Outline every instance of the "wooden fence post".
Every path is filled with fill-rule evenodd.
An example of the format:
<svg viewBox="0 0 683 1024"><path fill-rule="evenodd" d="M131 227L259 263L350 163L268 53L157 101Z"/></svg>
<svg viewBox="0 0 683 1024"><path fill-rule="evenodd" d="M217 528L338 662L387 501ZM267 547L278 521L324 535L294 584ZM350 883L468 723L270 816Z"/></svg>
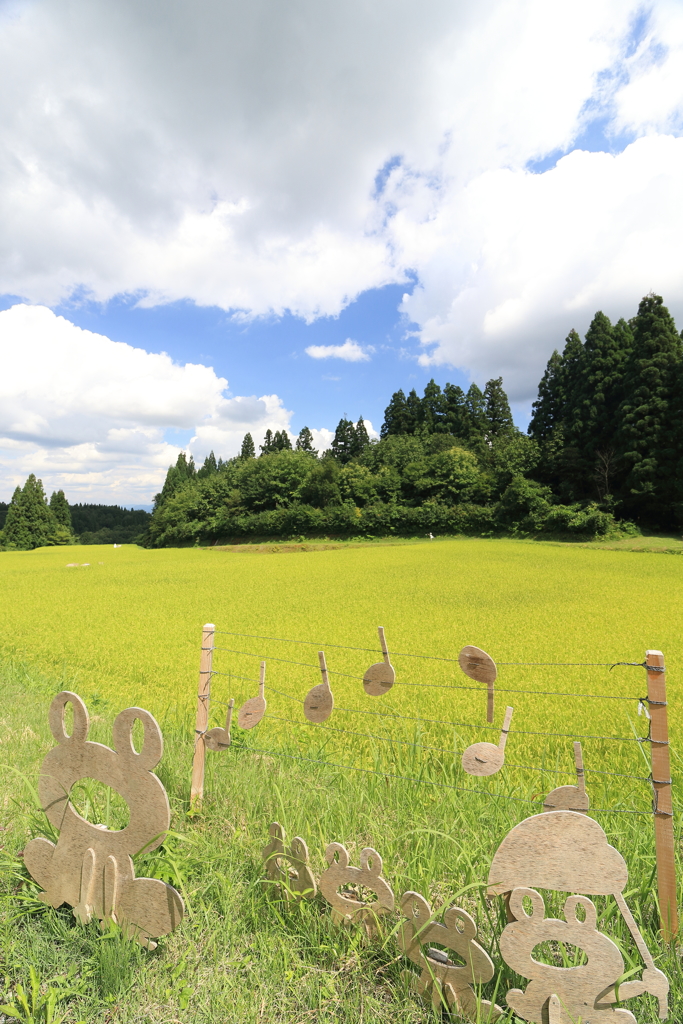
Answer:
<svg viewBox="0 0 683 1024"><path fill-rule="evenodd" d="M654 812L658 895L662 935L666 941L670 941L678 934L679 920L677 904L670 760L665 671L664 657L661 651L647 650L646 663L648 687L648 703L651 720L650 726L652 778L654 793Z"/></svg>
<svg viewBox="0 0 683 1024"><path fill-rule="evenodd" d="M196 717L194 757L193 758L190 807L201 803L203 795L205 764L205 746L203 737L208 725L212 667L212 658L214 646L214 636L215 628L214 624L205 624L202 631L202 639L198 688L198 697Z"/></svg>

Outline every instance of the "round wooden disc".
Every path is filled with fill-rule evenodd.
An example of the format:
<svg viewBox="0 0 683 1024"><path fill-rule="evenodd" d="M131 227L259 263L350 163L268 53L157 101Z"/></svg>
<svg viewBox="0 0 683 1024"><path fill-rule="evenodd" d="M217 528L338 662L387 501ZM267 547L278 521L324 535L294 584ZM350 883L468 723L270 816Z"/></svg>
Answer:
<svg viewBox="0 0 683 1024"><path fill-rule="evenodd" d="M395 681L395 671L393 667L381 661L370 666L363 678L363 686L366 693L371 696L380 696L387 692L391 688Z"/></svg>
<svg viewBox="0 0 683 1024"><path fill-rule="evenodd" d="M262 719L266 709L266 702L264 698L257 696L246 701L239 710L238 715L238 724L241 729L250 729L257 725Z"/></svg>
<svg viewBox="0 0 683 1024"><path fill-rule="evenodd" d="M570 810L582 812L587 812L589 808L589 799L588 794L579 790L578 786L568 785L557 788L549 793L544 802L544 811L565 810Z"/></svg>
<svg viewBox="0 0 683 1024"><path fill-rule="evenodd" d="M477 776L488 776L496 773L504 765L504 751L494 744L487 742L479 742L467 748L462 755L462 767L469 774Z"/></svg>
<svg viewBox="0 0 683 1024"><path fill-rule="evenodd" d="M306 718L313 723L320 723L324 721L331 715L334 705L334 700L332 692L325 684L321 683L312 688L307 695L304 701L304 713Z"/></svg>
<svg viewBox="0 0 683 1024"><path fill-rule="evenodd" d="M229 735L223 727L216 727L204 734L204 742L206 747L213 751L219 752L227 749L230 744L229 739Z"/></svg>
<svg viewBox="0 0 683 1024"><path fill-rule="evenodd" d="M476 647L469 645L460 650L458 660L461 670L472 679L487 684L493 683L497 677L497 669L494 661L487 653Z"/></svg>

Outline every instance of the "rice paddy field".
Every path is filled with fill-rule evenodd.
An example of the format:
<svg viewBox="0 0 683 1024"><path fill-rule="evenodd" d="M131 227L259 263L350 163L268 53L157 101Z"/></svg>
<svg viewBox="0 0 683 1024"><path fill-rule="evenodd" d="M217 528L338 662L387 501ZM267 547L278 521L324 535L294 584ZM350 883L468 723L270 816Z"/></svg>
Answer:
<svg viewBox="0 0 683 1024"><path fill-rule="evenodd" d="M540 811L550 789L574 782L573 740L581 739L592 812L629 865L628 901L658 964L670 978L669 1019L683 1020L680 956L658 934L652 804L646 718L637 711L646 686L644 669L614 662L643 662L645 649L661 649L666 658L675 799L680 788L683 565L675 542L659 551L493 540L446 539L438 541L144 551L133 546L56 548L0 555L0 820L4 880L0 916L0 1002L10 1002L34 981L38 1010L22 1019L48 1020L48 995L65 1021L422 1022L442 1015L411 992L411 965L396 945L397 913L372 942L361 929L335 927L323 898L296 904L263 887L260 853L273 820L307 841L316 876L325 868L324 847L334 840L348 847L354 864L365 845L378 849L395 894L416 889L442 910L453 900L472 914L497 970L480 995L504 1008L507 989L527 985L503 963L496 946L506 918L502 901L485 895L489 866L499 843L517 822ZM150 952L97 925L77 925L69 906L54 910L39 902L19 856L29 836L50 833L33 792L43 756L54 744L46 723L50 699L64 687L80 693L91 711L91 738L110 745L112 720L126 706L150 709L162 726L166 749L158 771L173 806L172 832L160 850L136 859L137 874L164 878L182 891L187 914L180 928ZM256 696L260 660L266 659L266 717L248 733L234 726L230 750L207 754L205 797L200 813L188 805L202 627L216 623L210 726L224 724L226 703ZM468 776L461 767L461 754L472 742L498 742L506 705L514 709L504 768L487 779ZM126 821L126 804L101 785L83 783L72 791L73 802L89 820L120 828ZM486 688L463 675L456 657L466 643L484 648L498 663L494 724L486 724ZM600 926L621 948L625 974L643 967L612 897L595 897ZM322 726L306 722L302 704L308 689L320 682L317 651L325 650L336 709ZM383 697L366 696L360 678L380 656L376 628L383 625L398 681ZM582 963L580 950L555 944L533 955L560 966ZM625 1003L639 1023L658 1020L657 1000L647 995ZM548 915L561 916L563 897L547 892Z"/></svg>

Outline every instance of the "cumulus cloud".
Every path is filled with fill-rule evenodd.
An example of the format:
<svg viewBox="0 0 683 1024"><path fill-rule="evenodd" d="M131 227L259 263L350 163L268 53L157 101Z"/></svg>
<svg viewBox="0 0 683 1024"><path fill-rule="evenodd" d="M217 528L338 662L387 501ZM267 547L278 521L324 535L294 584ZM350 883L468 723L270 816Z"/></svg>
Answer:
<svg viewBox="0 0 683 1024"><path fill-rule="evenodd" d="M375 350L370 346L362 347L356 342L348 338L342 345L314 345L308 346L305 350L307 355L315 359L325 359L334 358L343 360L349 362L356 362L369 361L370 357L369 353Z"/></svg>
<svg viewBox="0 0 683 1024"><path fill-rule="evenodd" d="M439 0L420 6L405 0L352 0L337 6L306 0L275 6L268 0L208 0L204 4L90 0L38 0L10 7L0 21L0 115L4 127L0 164L0 290L50 304L77 290L101 300L126 292L149 304L188 298L251 316L289 310L306 319L336 314L361 291L417 275L418 287L402 308L416 324L425 362L454 364L478 377L501 373L519 401L531 396L542 364L571 326L585 327L596 307L626 315L650 287L663 292L679 316L681 211L678 135L683 127L683 11L676 0L657 0L644 12L640 0L481 0L477 5ZM621 154L570 152L578 137L597 120L604 126L606 150L624 132L634 143ZM552 153L568 153L553 169L536 175L528 167ZM47 430L37 412L21 414L27 438ZM285 420L286 414L263 399L262 414ZM202 430L228 431L225 417ZM68 417L58 418L70 438Z"/></svg>
<svg viewBox="0 0 683 1024"><path fill-rule="evenodd" d="M268 429L288 429L291 415L277 396L227 397L228 380L217 376L212 368L198 364L177 365L166 353L154 354L81 329L44 307L18 304L0 314L0 360L4 369L0 377L0 475L9 491L31 471L43 476L48 487L65 487L71 500L112 500L110 495L123 492L131 499L145 503L163 481L165 470L177 457L179 448L164 439L167 428L183 429L194 432L188 448L201 459L214 447L221 456L236 454L247 430L258 438Z"/></svg>

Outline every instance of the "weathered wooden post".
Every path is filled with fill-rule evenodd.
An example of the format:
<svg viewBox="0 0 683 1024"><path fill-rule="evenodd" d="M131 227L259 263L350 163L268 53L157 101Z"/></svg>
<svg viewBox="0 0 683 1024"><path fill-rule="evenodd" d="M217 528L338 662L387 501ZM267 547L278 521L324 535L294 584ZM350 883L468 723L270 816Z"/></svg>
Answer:
<svg viewBox="0 0 683 1024"><path fill-rule="evenodd" d="M672 798L665 667L663 653L656 650L647 650L646 663L648 687L648 703L651 720L650 727L652 778L654 793L654 812L658 895L662 935L666 941L670 941L678 934L679 922L677 903Z"/></svg>
<svg viewBox="0 0 683 1024"><path fill-rule="evenodd" d="M195 740L191 786L191 808L202 801L203 795L205 764L205 752L204 735L207 729L208 723L214 641L215 624L205 624L202 631L202 639L198 688L198 697L196 717Z"/></svg>

